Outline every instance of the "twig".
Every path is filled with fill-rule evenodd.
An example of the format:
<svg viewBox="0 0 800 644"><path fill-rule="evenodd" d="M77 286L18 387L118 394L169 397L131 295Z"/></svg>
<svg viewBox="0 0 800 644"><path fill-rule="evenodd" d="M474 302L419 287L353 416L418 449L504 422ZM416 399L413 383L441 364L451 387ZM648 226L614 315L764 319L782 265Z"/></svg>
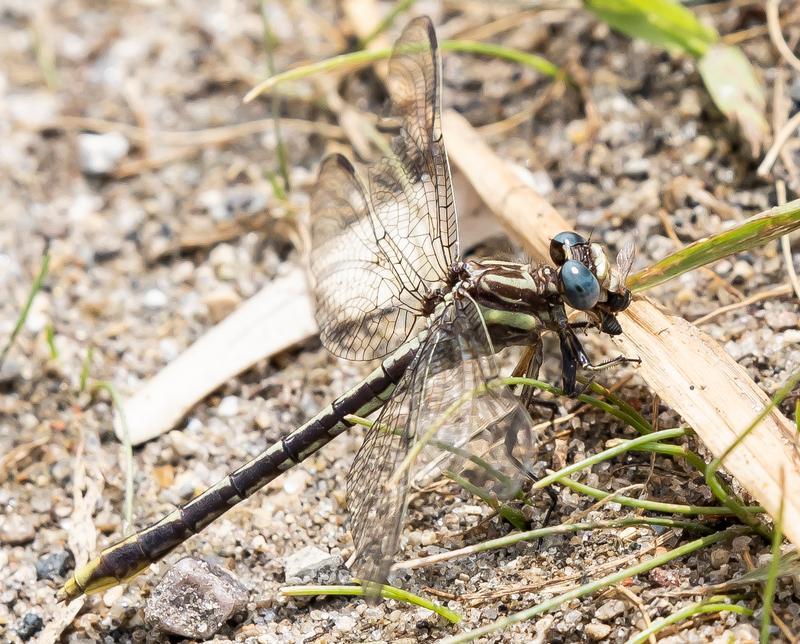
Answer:
<svg viewBox="0 0 800 644"><path fill-rule="evenodd" d="M757 170L757 175L763 178L768 175L778 156L781 149L792 135L800 126L800 111L792 116L776 134L773 142Z"/></svg>
<svg viewBox="0 0 800 644"><path fill-rule="evenodd" d="M424 557L396 563L391 570L409 570L422 568L440 564L444 562L500 548L505 548L518 543L535 540L548 536L593 530L608 529L638 525L661 525L683 527L700 525L695 523L650 517L625 517L625 518L607 521L582 522L552 526L521 532L516 532L499 538L486 541L462 548Z"/></svg>
<svg viewBox="0 0 800 644"><path fill-rule="evenodd" d="M745 307L756 302L774 297L790 294L792 290L790 285L785 284L780 286L757 293L735 303L720 307L711 312L696 319L691 322L695 325L702 325L719 316L730 311Z"/></svg>
<svg viewBox="0 0 800 644"><path fill-rule="evenodd" d="M795 269L791 248L791 243L788 235L784 235L780 241L783 255L788 277L797 297L800 298L800 280ZM776 186L777 201L779 205L785 204L786 200L786 189L784 181L777 181Z"/></svg>
<svg viewBox="0 0 800 644"><path fill-rule="evenodd" d="M141 145L151 137L164 145L179 146L198 146L223 144L235 139L262 132L274 127L274 118L259 119L231 125L194 130L176 131L145 130L140 127L125 123L90 117L70 116L62 116L43 126L37 126L37 129L89 130L99 132L118 132ZM324 122L282 117L280 121L282 125L297 129L302 132L315 133L325 138L341 140L345 137L341 127Z"/></svg>
<svg viewBox="0 0 800 644"><path fill-rule="evenodd" d="M771 41L785 61L797 71L800 72L800 60L791 50L787 44L782 34L779 13L779 8L780 0L767 0L766 7L766 13L768 30Z"/></svg>

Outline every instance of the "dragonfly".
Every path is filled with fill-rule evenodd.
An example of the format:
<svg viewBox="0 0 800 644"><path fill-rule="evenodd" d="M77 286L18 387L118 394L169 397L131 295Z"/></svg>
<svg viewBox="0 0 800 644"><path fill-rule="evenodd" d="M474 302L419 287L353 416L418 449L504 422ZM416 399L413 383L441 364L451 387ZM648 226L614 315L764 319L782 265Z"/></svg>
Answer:
<svg viewBox="0 0 800 644"><path fill-rule="evenodd" d="M623 356L593 365L577 334L591 328L613 336L623 332L616 317L632 299L624 284L633 253L623 247L613 268L603 247L570 230L554 236L549 247L552 265L461 258L459 251L457 215L441 125L441 62L431 20L420 16L407 24L393 50L386 83L395 122L400 124L387 156L368 167L364 182L344 155L334 154L323 159L311 202L310 282L322 344L334 355L351 360L382 360L369 375L306 422L204 492L150 526L109 547L69 577L58 594L64 601L126 582L238 504L369 415L378 412L357 453L346 482L355 554L354 577L383 584L399 549L410 485L447 472L499 499L513 499L532 476L539 448L529 410L534 402L499 381L496 353L510 346L526 347L516 372L535 378L543 361L543 333L555 333L560 344L562 389L570 396L576 394L578 369L594 370L627 361Z"/></svg>

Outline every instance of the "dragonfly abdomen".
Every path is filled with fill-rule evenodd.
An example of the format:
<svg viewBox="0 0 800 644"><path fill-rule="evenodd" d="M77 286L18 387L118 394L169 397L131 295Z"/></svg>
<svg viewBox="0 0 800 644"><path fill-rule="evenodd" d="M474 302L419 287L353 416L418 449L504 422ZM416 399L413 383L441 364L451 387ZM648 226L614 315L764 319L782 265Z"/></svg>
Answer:
<svg viewBox="0 0 800 644"><path fill-rule="evenodd" d="M350 414L366 416L382 406L391 395L396 385L414 359L420 345L420 336L400 347L388 357L366 378L330 404L299 428L199 495L150 526L103 550L99 556L75 571L59 591L59 599L68 600L86 593L97 592L126 581L143 571L147 566L160 560L193 534L197 533L231 508L310 455L353 425L344 418Z"/></svg>

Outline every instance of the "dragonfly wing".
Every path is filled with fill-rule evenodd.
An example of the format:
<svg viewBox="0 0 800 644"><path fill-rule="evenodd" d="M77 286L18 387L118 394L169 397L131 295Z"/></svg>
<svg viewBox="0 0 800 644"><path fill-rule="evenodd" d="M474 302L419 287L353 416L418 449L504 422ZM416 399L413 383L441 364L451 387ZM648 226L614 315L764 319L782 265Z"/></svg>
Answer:
<svg viewBox="0 0 800 644"><path fill-rule="evenodd" d="M405 514L409 484L447 472L459 476L491 497L510 498L519 492L536 452L536 443L531 435L532 422L526 410L508 388L497 382L492 348L476 306L468 302L451 302L433 324L415 360L391 399L367 434L348 477L348 494L356 556L355 576L384 583L399 546Z"/></svg>
<svg viewBox="0 0 800 644"><path fill-rule="evenodd" d="M428 17L419 17L408 24L396 43L390 60L387 84L392 113L400 119L400 133L392 141L392 153L369 169L369 183L373 207L387 234L378 238L385 253L396 261L400 278L411 288L418 283L434 284L448 279L450 267L459 256L457 222L448 161L441 130L441 63L434 28Z"/></svg>
<svg viewBox="0 0 800 644"><path fill-rule="evenodd" d="M310 268L317 321L320 327L322 344L333 354L348 359L360 360L386 355L408 337L421 313L422 297L417 291L405 288L399 281L392 263L376 243L373 214L363 186L349 161L341 155L330 155L323 160L311 204L311 243Z"/></svg>
<svg viewBox="0 0 800 644"><path fill-rule="evenodd" d="M457 226L448 164L440 129L440 62L433 28L427 17L412 21L402 33L391 58L387 83L394 113L400 116L400 133L393 142L392 154L369 169L369 194L345 158L337 155L324 159L311 205L311 269L322 342L333 354L350 359L369 359L385 355L405 341L426 311L427 295L451 284L451 266L458 255Z"/></svg>

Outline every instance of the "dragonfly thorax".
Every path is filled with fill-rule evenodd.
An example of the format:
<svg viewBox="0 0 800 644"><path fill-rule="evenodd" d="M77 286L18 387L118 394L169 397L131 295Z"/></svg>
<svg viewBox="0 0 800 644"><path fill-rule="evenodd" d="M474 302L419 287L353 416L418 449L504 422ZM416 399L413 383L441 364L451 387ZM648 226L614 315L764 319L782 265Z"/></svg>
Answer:
<svg viewBox="0 0 800 644"><path fill-rule="evenodd" d="M557 271L552 267L545 265L535 265L498 261L472 261L465 264L469 277L461 282L459 286L478 305L496 348L518 344L528 344L544 330L557 330L557 320L564 318L563 307L560 301L557 283Z"/></svg>

